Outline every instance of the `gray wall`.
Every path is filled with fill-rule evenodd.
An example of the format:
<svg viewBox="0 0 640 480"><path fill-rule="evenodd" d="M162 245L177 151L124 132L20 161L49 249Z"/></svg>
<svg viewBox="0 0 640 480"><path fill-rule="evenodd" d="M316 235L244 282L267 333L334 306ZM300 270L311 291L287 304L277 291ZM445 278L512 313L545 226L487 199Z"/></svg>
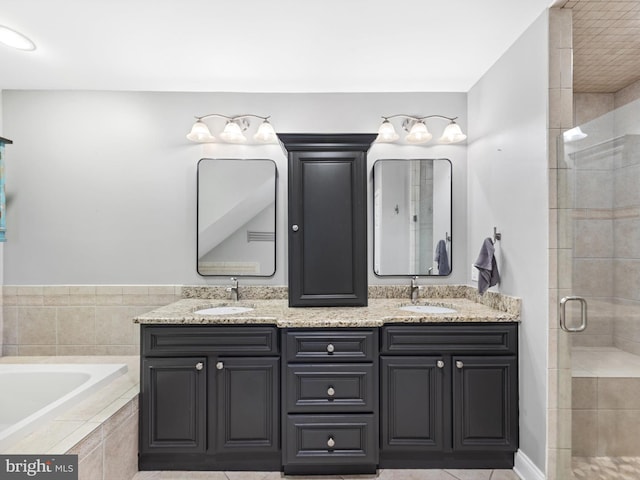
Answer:
<svg viewBox="0 0 640 480"><path fill-rule="evenodd" d="M270 158L277 162L279 178L278 188L277 265L275 277L267 279L247 279L243 283L286 285L286 156L278 145L263 146L208 144L193 144L185 139L195 116L213 112L228 114L251 113L270 115L277 132L376 133L383 115L406 113L460 116L459 122L466 131L466 93L358 94L283 94L171 93L67 91L4 91L4 133L15 141L7 167L7 192L12 198L7 219L9 240L5 248L5 283L11 285L102 284L224 284L228 279L205 279L196 274L196 165L199 158ZM374 144L369 153L368 169L377 158L452 158L454 177L454 274L447 279L429 279L428 283L464 283L466 259L466 145L419 146ZM408 278L376 278L372 272L372 253L369 257L370 284L408 282ZM435 120L430 126L435 139L440 135L447 122ZM369 227L372 232L371 201L369 197Z"/></svg>
<svg viewBox="0 0 640 480"><path fill-rule="evenodd" d="M547 398L544 379L547 375L548 285L548 189L547 114L549 77L548 68L548 15L546 11L512 46L468 93L469 132L468 161L468 257L471 263L476 259L483 239L492 235L494 225L503 235L497 249L497 258L502 280L496 291L522 297L522 319L520 341L520 449L541 471L545 472L546 426L546 408ZM468 283L472 283L468 266Z"/></svg>

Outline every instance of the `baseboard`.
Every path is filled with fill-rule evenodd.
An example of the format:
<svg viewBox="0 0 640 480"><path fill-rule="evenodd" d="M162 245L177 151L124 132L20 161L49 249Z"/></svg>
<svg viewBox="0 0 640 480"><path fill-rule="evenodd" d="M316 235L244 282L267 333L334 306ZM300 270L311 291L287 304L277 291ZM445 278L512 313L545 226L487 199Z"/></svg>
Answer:
<svg viewBox="0 0 640 480"><path fill-rule="evenodd" d="M518 450L515 455L514 462L514 472L519 475L522 480L546 480L545 474L531 461L527 455L522 452L522 450Z"/></svg>

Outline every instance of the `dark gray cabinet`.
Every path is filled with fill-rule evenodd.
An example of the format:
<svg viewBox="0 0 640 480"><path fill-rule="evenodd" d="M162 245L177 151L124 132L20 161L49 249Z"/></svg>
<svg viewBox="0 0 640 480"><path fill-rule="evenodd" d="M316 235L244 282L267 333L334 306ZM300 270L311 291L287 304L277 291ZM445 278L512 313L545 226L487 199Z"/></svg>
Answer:
<svg viewBox="0 0 640 480"><path fill-rule="evenodd" d="M276 327L249 326L142 326L139 459L139 470L280 470L280 365L278 333Z"/></svg>
<svg viewBox="0 0 640 480"><path fill-rule="evenodd" d="M147 358L142 361L142 383L145 387L146 412L142 424L142 434L145 440L140 446L141 456L151 452L202 453L206 450L206 410L207 406L205 357L193 357L191 358Z"/></svg>
<svg viewBox="0 0 640 480"><path fill-rule="evenodd" d="M334 135L316 134L278 134L288 152L289 166L288 206L289 240L289 306L363 306L367 304L367 257L366 253L367 237L367 194L366 153L377 136L372 134Z"/></svg>
<svg viewBox="0 0 640 480"><path fill-rule="evenodd" d="M517 360L517 324L492 324L391 326L382 328L381 385L381 417L380 468L509 468L513 466L513 454L518 448L518 383Z"/></svg>
<svg viewBox="0 0 640 480"><path fill-rule="evenodd" d="M371 473L376 471L378 460L378 394L377 329L292 329L283 331L283 354L287 361L283 368L283 420L283 471L288 474L316 474Z"/></svg>
<svg viewBox="0 0 640 480"><path fill-rule="evenodd" d="M450 324L389 325L381 328L320 328L286 329L257 325L242 326L192 325L142 326L139 459L139 470L282 470L288 474L342 474L373 473L379 468L511 468L518 445L518 327L516 323Z"/></svg>

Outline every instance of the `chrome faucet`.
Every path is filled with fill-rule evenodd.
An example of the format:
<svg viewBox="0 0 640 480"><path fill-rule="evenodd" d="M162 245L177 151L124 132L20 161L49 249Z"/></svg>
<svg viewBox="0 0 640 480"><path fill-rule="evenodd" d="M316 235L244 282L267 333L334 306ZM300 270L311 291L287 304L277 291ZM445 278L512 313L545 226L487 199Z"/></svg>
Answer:
<svg viewBox="0 0 640 480"><path fill-rule="evenodd" d="M233 277L231 277L232 286L226 288L226 291L230 293L230 299L234 301L238 301L239 297L239 291L238 282L237 278Z"/></svg>
<svg viewBox="0 0 640 480"><path fill-rule="evenodd" d="M412 302L415 303L418 299L419 295L419 291L424 287L417 285L416 280L417 282L418 276L414 276L411 280L410 289L410 297Z"/></svg>

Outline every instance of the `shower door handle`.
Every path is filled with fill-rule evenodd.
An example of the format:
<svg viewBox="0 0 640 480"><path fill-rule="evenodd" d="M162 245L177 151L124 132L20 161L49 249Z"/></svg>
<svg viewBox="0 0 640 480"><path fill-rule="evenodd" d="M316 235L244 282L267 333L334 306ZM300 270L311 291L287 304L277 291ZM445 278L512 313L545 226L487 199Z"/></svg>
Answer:
<svg viewBox="0 0 640 480"><path fill-rule="evenodd" d="M559 320L560 326L563 331L571 333L584 331L587 327L587 302L585 298L578 296L568 296L561 299L560 304ZM566 304L571 301L576 301L580 302L581 308L581 324L577 327L568 327L566 324Z"/></svg>

